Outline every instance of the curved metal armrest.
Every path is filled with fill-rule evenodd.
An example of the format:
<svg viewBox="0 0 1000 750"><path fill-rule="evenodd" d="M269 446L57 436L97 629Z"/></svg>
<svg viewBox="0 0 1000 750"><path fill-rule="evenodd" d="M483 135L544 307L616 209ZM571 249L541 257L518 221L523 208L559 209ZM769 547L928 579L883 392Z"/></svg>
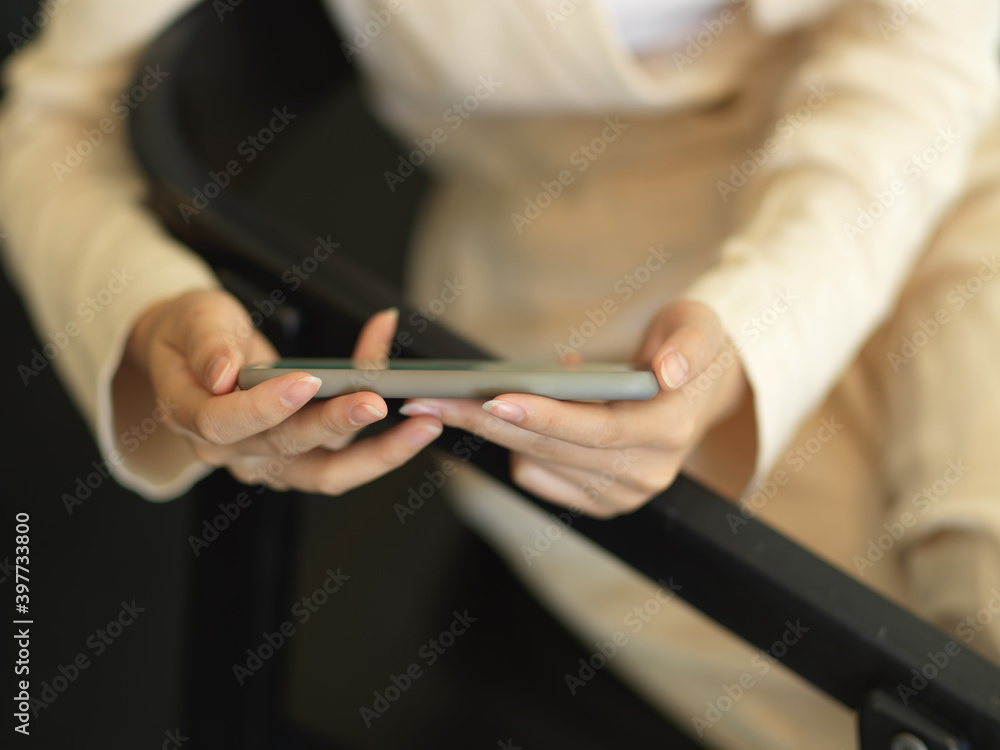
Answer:
<svg viewBox="0 0 1000 750"><path fill-rule="evenodd" d="M961 742L982 750L1000 748L1000 670L948 637L753 518L739 514L734 506L683 476L666 491L635 513L606 522L574 516L566 522L653 580L672 588L678 595L756 647L761 648L848 707L862 712L862 731L866 746L887 747L890 737L904 728L922 737L929 747L959 747ZM231 191L224 190L195 215L181 216L176 206L193 201L193 187L203 184L210 169L192 143L193 122L221 109L219 99L239 88L212 74L208 60L244 55L241 65L287 63L273 33L263 40L272 57L262 60L256 48L245 48L248 4L221 21L208 2L187 15L155 43L140 66L159 64L174 72L135 113L131 122L135 149L151 180L153 205L176 235L221 268L238 268L265 284L276 284L292 260L308 256L316 240L300 229L272 218ZM392 285L345 254L334 254L324 272L306 278L290 301L305 314L344 322L351 331L372 313L393 304L402 307L404 325L412 312ZM413 331L412 356L482 358L489 354L430 322L422 332ZM351 83L349 67L328 61L327 74L310 81L311 91L296 92L303 110ZM468 460L512 488L506 452L488 443ZM448 429L437 443L446 450L460 442L462 435ZM528 500L566 519L567 513L519 490ZM795 632L795 647L782 648L789 635ZM336 40L328 39L324 49L338 51ZM297 37L295 48L317 43Z"/></svg>

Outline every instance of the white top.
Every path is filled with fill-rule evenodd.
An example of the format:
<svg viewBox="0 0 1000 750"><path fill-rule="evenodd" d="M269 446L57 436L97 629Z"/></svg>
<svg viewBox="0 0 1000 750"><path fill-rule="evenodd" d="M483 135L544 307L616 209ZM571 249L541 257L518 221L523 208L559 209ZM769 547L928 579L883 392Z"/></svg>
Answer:
<svg viewBox="0 0 1000 750"><path fill-rule="evenodd" d="M731 0L606 0L617 25L618 31L624 44L634 52L639 53L669 48L679 44L688 36L701 30L703 22L719 12Z"/></svg>

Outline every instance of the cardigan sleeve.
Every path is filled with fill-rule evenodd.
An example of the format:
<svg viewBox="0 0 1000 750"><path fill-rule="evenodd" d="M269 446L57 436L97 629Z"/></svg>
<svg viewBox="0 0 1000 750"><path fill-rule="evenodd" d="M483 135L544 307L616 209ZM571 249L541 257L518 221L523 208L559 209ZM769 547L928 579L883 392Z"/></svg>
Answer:
<svg viewBox="0 0 1000 750"><path fill-rule="evenodd" d="M179 438L161 423L170 405L155 402L151 393L128 392L121 413L112 413L111 387L129 333L138 317L154 303L193 289L218 287L214 274L196 255L169 237L143 205L146 186L130 154L127 132L129 115L140 102L125 96L139 49L191 1L177 0L137 3L126 0L77 0L58 8L39 38L17 51L4 68L6 95L0 115L0 220L7 236L2 250L6 268L32 314L41 347L19 355L18 374L29 389L38 373L51 365L59 374L94 433L106 464L121 483L154 500L175 496L207 471ZM152 88L171 73L155 66L140 84Z"/></svg>
<svg viewBox="0 0 1000 750"><path fill-rule="evenodd" d="M717 312L740 357L752 389L757 420L757 478L771 468L805 416L816 407L877 326L887 317L910 271L942 215L962 191L971 152L994 115L998 91L997 58L998 12L993 0L933 0L909 4L880 0L849 0L825 20L816 46L794 75L778 104L773 135L716 185L721 200L735 199L742 189L753 193L753 209L723 246L721 262L686 289L685 297L703 302Z"/></svg>

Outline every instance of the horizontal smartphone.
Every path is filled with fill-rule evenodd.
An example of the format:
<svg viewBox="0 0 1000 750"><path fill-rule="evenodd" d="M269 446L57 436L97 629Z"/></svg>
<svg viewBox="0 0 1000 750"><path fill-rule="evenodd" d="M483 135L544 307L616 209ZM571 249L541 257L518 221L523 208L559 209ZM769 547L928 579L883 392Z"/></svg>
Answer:
<svg viewBox="0 0 1000 750"><path fill-rule="evenodd" d="M307 372L323 381L316 397L330 397L360 391L372 391L386 398L490 398L505 393L526 393L564 400L639 400L652 398L660 388L652 372L624 364L586 363L565 365L482 360L393 360L383 369L355 369L355 361L348 359L283 359L275 362L250 365L241 370L238 379L239 388L247 389L264 381L294 371Z"/></svg>

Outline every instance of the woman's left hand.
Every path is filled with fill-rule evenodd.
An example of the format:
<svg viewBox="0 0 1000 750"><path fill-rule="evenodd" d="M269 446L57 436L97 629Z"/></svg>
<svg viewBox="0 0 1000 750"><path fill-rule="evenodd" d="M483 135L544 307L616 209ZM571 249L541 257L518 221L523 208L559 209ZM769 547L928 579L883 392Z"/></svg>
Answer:
<svg viewBox="0 0 1000 750"><path fill-rule="evenodd" d="M634 361L652 366L660 384L660 392L650 400L597 403L566 402L525 394L505 394L487 402L465 399L412 399L400 411L409 416L431 414L447 424L484 437L512 451L511 474L518 485L544 499L602 519L635 510L672 483L683 464L708 430L735 411L750 392L741 366L715 312L701 303L680 300L661 309L649 328Z"/></svg>

